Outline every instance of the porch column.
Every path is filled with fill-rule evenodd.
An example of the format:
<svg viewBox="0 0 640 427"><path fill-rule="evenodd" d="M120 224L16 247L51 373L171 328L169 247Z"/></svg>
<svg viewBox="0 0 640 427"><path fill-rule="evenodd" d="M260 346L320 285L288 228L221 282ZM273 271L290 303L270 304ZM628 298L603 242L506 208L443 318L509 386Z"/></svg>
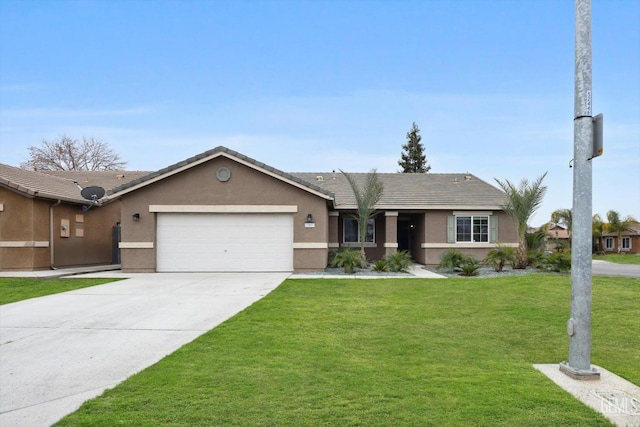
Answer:
<svg viewBox="0 0 640 427"><path fill-rule="evenodd" d="M331 211L327 214L329 215L328 238L328 245L329 251L335 250L340 247L339 224L339 211Z"/></svg>
<svg viewBox="0 0 640 427"><path fill-rule="evenodd" d="M385 252L385 256L387 256L397 252L398 246L397 233L397 229L398 211L386 211L385 214L385 240L384 244Z"/></svg>

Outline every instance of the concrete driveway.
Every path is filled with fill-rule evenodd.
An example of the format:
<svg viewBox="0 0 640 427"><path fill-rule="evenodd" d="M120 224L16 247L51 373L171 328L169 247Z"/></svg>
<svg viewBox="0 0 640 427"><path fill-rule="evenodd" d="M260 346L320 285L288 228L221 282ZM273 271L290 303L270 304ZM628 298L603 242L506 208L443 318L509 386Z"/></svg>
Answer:
<svg viewBox="0 0 640 427"><path fill-rule="evenodd" d="M625 277L640 278L640 265L619 264L600 260L592 260L592 274L602 276L618 276Z"/></svg>
<svg viewBox="0 0 640 427"><path fill-rule="evenodd" d="M167 274L137 274L127 280L0 306L0 426L49 426L76 409L85 401L114 386L226 320L269 293L288 277L289 273L213 273Z"/></svg>

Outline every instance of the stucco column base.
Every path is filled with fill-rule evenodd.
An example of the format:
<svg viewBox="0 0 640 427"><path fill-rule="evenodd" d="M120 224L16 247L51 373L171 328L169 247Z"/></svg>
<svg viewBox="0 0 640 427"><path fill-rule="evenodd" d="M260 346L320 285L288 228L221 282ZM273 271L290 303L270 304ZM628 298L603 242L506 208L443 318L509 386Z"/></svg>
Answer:
<svg viewBox="0 0 640 427"><path fill-rule="evenodd" d="M591 368L591 370L584 370L576 369L570 366L565 362L559 363L559 370L568 376L572 378L578 380L589 381L600 380L600 374L595 368Z"/></svg>

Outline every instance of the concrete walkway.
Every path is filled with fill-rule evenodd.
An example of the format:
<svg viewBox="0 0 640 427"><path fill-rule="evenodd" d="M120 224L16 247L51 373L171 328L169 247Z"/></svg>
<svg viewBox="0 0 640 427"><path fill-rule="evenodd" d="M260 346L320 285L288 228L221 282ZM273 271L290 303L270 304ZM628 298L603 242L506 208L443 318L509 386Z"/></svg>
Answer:
<svg viewBox="0 0 640 427"><path fill-rule="evenodd" d="M211 273L167 274L137 274L126 280L18 302L0 306L0 426L22 427L49 426L76 409L85 401L98 395L152 364L226 320L269 293L288 277L290 273ZM108 275L123 277L122 272L93 273L101 277Z"/></svg>
<svg viewBox="0 0 640 427"><path fill-rule="evenodd" d="M446 278L446 277L435 273L425 269L423 265L414 263L410 266L409 271L410 275L395 275L391 274L385 275L383 272L377 275L373 275L369 273L341 274L332 274L328 272L308 273L295 273L289 277L295 279L327 278L364 279L394 279L417 278Z"/></svg>

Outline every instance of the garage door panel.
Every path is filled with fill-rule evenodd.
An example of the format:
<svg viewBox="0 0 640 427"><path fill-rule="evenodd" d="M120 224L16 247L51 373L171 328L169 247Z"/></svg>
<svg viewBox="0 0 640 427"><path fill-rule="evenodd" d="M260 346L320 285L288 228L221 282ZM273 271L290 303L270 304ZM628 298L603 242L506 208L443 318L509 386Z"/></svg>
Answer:
<svg viewBox="0 0 640 427"><path fill-rule="evenodd" d="M293 267L293 217L288 214L193 214L159 213L157 220L157 271L291 271Z"/></svg>

